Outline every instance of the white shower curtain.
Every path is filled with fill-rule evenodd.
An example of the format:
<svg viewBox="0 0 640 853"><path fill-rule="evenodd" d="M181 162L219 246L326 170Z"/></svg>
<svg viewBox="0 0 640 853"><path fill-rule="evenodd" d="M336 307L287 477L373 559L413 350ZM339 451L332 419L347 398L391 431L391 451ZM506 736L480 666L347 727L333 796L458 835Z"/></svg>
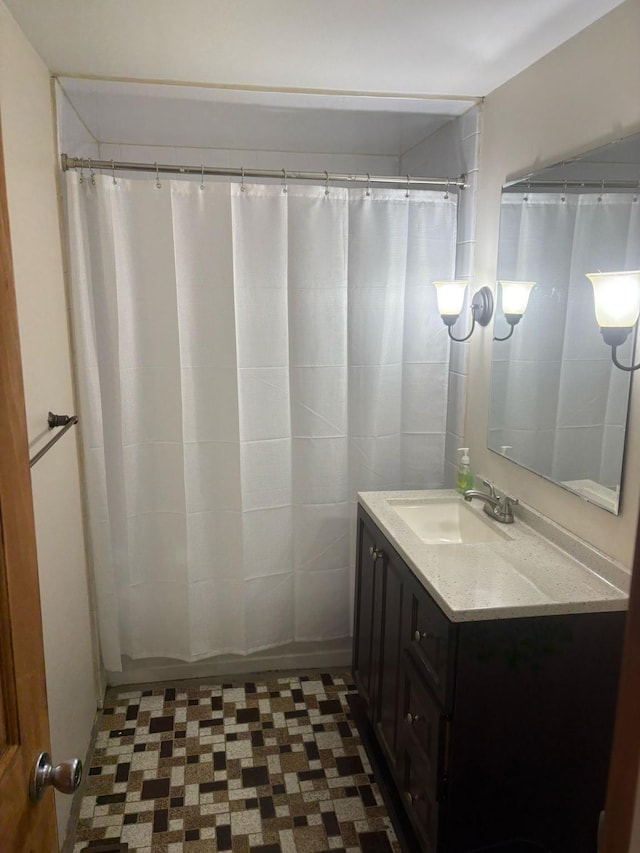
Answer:
<svg viewBox="0 0 640 853"><path fill-rule="evenodd" d="M350 523L358 490L442 486L448 375L448 341L436 308L432 280L454 275L456 200L441 193L355 190L272 186L168 181L96 178L95 187L70 171L67 176L73 314L91 543L103 659L107 670L121 670L121 658L167 657L191 661L222 653L246 653L290 642L346 637L350 634L354 548Z"/></svg>

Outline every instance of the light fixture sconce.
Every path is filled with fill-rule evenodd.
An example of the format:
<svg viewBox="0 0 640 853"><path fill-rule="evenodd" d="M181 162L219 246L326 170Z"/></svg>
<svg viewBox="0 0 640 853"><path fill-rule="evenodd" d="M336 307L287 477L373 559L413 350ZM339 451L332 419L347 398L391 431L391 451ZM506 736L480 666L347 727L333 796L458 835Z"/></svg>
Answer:
<svg viewBox="0 0 640 853"><path fill-rule="evenodd" d="M596 319L605 343L611 347L612 362L620 369L629 372L639 369L640 364L625 366L617 360L617 348L623 344L637 322L640 315L640 270L586 274L593 286Z"/></svg>
<svg viewBox="0 0 640 853"><path fill-rule="evenodd" d="M494 337L493 341L507 341L512 335L515 327L521 319L526 309L532 288L535 286L535 282L523 281L512 281L498 280L502 290L502 307L505 318L510 326L510 331L505 337Z"/></svg>
<svg viewBox="0 0 640 853"><path fill-rule="evenodd" d="M474 330L476 323L485 327L490 321L493 314L493 296L490 288L483 286L474 295L471 303L472 321L471 329L465 337L459 338L454 337L451 330L462 310L465 292L469 281L463 280L445 280L441 281L434 281L439 312L448 330L449 337L456 342L463 342L469 339Z"/></svg>

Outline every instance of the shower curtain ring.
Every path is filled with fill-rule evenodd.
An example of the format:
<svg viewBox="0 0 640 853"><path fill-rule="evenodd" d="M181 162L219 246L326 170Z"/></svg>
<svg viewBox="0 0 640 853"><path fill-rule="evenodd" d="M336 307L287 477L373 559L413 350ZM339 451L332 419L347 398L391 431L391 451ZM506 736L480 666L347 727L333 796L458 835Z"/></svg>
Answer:
<svg viewBox="0 0 640 853"><path fill-rule="evenodd" d="M161 187L161 183L159 177L159 169L158 164L159 163L155 162L156 180L156 186L159 190Z"/></svg>
<svg viewBox="0 0 640 853"><path fill-rule="evenodd" d="M90 179L92 186L96 186L95 178L95 174L92 166L92 162L90 158L88 162L89 164L90 175Z"/></svg>
<svg viewBox="0 0 640 853"><path fill-rule="evenodd" d="M405 197L408 199L410 196L410 183L411 179L409 174L407 174L406 179L407 180L406 187Z"/></svg>
<svg viewBox="0 0 640 853"><path fill-rule="evenodd" d="M204 166L202 163L201 168L201 179L200 190L204 190L205 189L204 184Z"/></svg>
<svg viewBox="0 0 640 853"><path fill-rule="evenodd" d="M245 193L244 174L244 167L241 167L241 183L240 188L241 192Z"/></svg>
<svg viewBox="0 0 640 853"><path fill-rule="evenodd" d="M283 174L282 185L282 191L284 195L288 192L287 183L287 174L285 169L282 169Z"/></svg>
<svg viewBox="0 0 640 853"><path fill-rule="evenodd" d="M449 187L450 181L449 177L446 178L445 197L444 195L445 200L449 199Z"/></svg>
<svg viewBox="0 0 640 853"><path fill-rule="evenodd" d="M117 185L117 183L115 175L115 164L113 158L111 161L112 170L112 174L113 186Z"/></svg>
<svg viewBox="0 0 640 853"><path fill-rule="evenodd" d="M84 162L81 158L80 163L80 176L79 183L82 184L84 183Z"/></svg>
<svg viewBox="0 0 640 853"><path fill-rule="evenodd" d="M325 196L329 196L329 175L328 171L325 170Z"/></svg>
<svg viewBox="0 0 640 853"><path fill-rule="evenodd" d="M371 196L370 183L371 179L370 178L370 174L371 173L367 172L367 183L366 196L369 197Z"/></svg>

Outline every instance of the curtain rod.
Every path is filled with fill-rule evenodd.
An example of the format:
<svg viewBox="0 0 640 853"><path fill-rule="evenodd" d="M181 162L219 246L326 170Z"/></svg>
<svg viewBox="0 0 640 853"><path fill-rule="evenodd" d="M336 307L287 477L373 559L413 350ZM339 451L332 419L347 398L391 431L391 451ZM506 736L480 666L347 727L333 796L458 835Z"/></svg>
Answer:
<svg viewBox="0 0 640 853"><path fill-rule="evenodd" d="M318 183L331 181L336 182L367 184L390 184L410 188L444 187L453 190L457 188L463 189L467 188L466 175L462 174L455 178L438 178L403 176L388 176L322 172L257 169L147 163L91 159L74 157L63 153L61 157L62 172L72 169L90 169L149 172L157 174L185 174L247 178L271 178L285 180L295 180L312 181Z"/></svg>
<svg viewBox="0 0 640 853"><path fill-rule="evenodd" d="M552 188L571 189L575 188L582 189L596 189L605 190L610 189L633 190L640 190L640 180L633 181L617 180L586 180L582 181L574 180L530 180L526 178L520 178L504 184L503 189L508 190L522 189L523 190L547 188Z"/></svg>

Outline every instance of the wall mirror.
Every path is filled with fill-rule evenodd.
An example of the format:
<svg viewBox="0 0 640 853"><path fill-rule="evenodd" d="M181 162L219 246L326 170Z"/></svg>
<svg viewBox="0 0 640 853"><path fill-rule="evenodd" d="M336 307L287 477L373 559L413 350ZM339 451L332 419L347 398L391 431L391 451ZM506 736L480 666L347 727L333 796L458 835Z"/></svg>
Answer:
<svg viewBox="0 0 640 853"><path fill-rule="evenodd" d="M593 292L587 273L640 269L640 132L520 179L502 187L498 280L535 282L524 315L507 340L493 341L488 436L488 448L613 513L618 515L631 375L612 364L611 349L604 342L595 318ZM511 329L502 310L502 287L498 285L494 336L506 337ZM617 353L622 364L633 363L636 329Z"/></svg>

